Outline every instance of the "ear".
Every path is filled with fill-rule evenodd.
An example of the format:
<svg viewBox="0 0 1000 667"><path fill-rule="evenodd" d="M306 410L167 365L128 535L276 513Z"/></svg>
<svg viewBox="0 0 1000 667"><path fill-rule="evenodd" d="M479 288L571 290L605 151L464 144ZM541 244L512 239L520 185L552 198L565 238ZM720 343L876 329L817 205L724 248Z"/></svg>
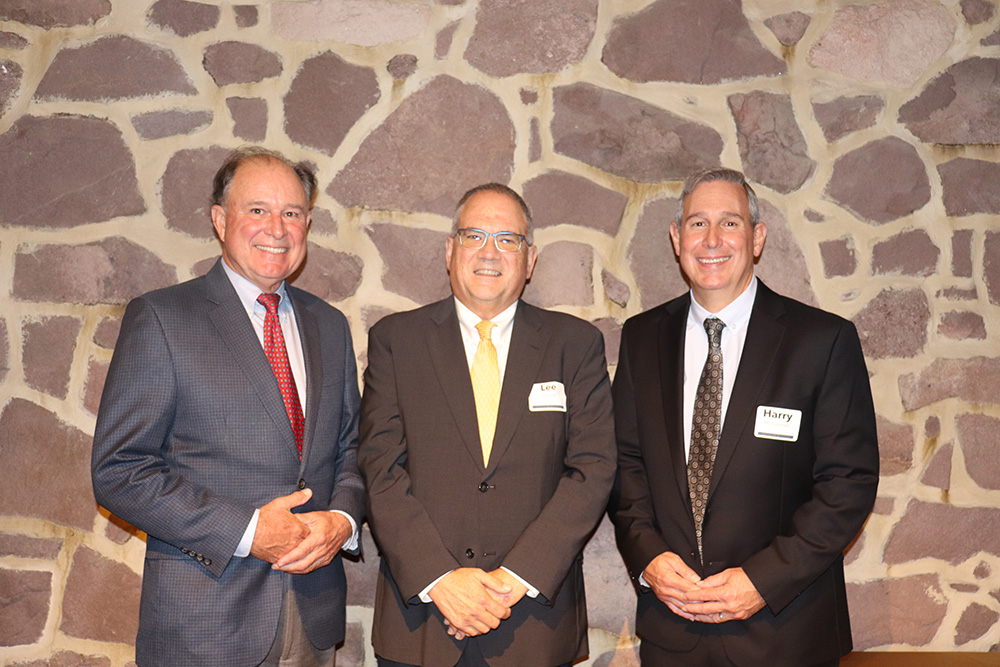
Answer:
<svg viewBox="0 0 1000 667"><path fill-rule="evenodd" d="M669 232L673 248L676 256L680 257L680 232L676 221L672 221L670 224Z"/></svg>
<svg viewBox="0 0 1000 667"><path fill-rule="evenodd" d="M450 272L450 267L452 254L454 250L454 237L450 235L446 239L446 271Z"/></svg>
<svg viewBox="0 0 1000 667"><path fill-rule="evenodd" d="M762 221L760 221L754 226L753 233L753 239L754 243L753 248L754 257L759 258L765 243L767 232L766 224Z"/></svg>
<svg viewBox="0 0 1000 667"><path fill-rule="evenodd" d="M526 274L526 281L531 278L535 264L537 260L537 247L533 245L528 247Z"/></svg>
<svg viewBox="0 0 1000 667"><path fill-rule="evenodd" d="M225 210L220 205L213 205L211 208L211 217L213 226L221 242L225 242L226 220Z"/></svg>

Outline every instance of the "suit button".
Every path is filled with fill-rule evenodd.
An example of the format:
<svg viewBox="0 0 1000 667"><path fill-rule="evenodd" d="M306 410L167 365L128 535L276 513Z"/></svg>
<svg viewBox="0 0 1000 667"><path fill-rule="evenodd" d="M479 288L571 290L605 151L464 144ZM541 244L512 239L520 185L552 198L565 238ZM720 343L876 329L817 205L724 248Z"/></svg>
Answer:
<svg viewBox="0 0 1000 667"><path fill-rule="evenodd" d="M475 554L475 552L470 548L466 550L465 554L468 559L470 559L474 558Z"/></svg>
<svg viewBox="0 0 1000 667"><path fill-rule="evenodd" d="M298 490L302 490L306 488L306 482L305 480L300 478L298 481L297 486Z"/></svg>
<svg viewBox="0 0 1000 667"><path fill-rule="evenodd" d="M212 564L212 560L209 558L204 558L203 564L206 566L210 566Z"/></svg>
<svg viewBox="0 0 1000 667"><path fill-rule="evenodd" d="M478 488L480 492L485 493L489 490L489 486L486 482L482 482L479 486Z"/></svg>

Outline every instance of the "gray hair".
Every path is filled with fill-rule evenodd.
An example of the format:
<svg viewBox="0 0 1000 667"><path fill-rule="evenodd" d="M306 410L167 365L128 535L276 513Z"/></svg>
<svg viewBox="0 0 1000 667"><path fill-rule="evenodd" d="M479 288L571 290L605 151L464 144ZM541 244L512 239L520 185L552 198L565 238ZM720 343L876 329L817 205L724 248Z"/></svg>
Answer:
<svg viewBox="0 0 1000 667"><path fill-rule="evenodd" d="M692 175L686 180L677 206L676 222L679 226L683 220L683 209L685 200L694 191L696 187L704 183L717 182L726 182L738 185L743 189L747 200L751 225L755 226L760 220L760 212L758 199L754 191L741 172L736 170L718 167L703 170Z"/></svg>
<svg viewBox="0 0 1000 667"><path fill-rule="evenodd" d="M229 154L214 176L211 205L225 206L231 185L236 172L240 166L247 162L254 161L275 161L287 166L295 173L303 188L311 209L317 187L316 178L311 168L304 163L294 163L278 152L261 147L252 145L240 147Z"/></svg>
<svg viewBox="0 0 1000 667"><path fill-rule="evenodd" d="M507 196L517 203L525 220L527 231L525 235L529 246L533 244L533 225L531 212L527 204L519 194L508 186L498 183L487 183L475 187L467 191L458 202L453 219L451 235L454 236L458 229L460 215L465 205L470 198L481 192L493 192Z"/></svg>

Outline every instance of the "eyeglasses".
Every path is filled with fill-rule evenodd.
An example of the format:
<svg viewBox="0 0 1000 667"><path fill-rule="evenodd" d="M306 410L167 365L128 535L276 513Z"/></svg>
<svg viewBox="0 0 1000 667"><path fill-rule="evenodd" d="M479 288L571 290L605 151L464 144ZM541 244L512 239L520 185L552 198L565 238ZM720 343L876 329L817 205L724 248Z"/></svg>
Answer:
<svg viewBox="0 0 1000 667"><path fill-rule="evenodd" d="M480 249L484 247L489 237L493 237L496 248L503 252L514 252L519 251L526 236L512 232L501 232L489 233L482 230L471 228L465 228L456 230L456 235L459 241L460 245L468 249Z"/></svg>

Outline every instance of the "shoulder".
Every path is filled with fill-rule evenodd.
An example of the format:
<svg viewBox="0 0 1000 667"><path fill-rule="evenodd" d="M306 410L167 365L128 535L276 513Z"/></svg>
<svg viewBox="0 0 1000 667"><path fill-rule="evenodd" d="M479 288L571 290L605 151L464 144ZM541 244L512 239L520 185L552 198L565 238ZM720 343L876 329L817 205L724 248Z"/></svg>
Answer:
<svg viewBox="0 0 1000 667"><path fill-rule="evenodd" d="M207 280L205 275L174 285L150 291L131 300L128 304L130 308L142 306L148 306L158 310L181 307L188 308L191 304L204 299L206 295L206 288Z"/></svg>
<svg viewBox="0 0 1000 667"><path fill-rule="evenodd" d="M623 326L624 331L643 331L660 326L661 323L675 317L687 317L690 304L690 294L686 292L671 300L653 307L643 312L628 318Z"/></svg>
<svg viewBox="0 0 1000 667"><path fill-rule="evenodd" d="M346 316L338 309L311 293L288 284L287 289L296 308L310 313L326 324L335 324L347 326Z"/></svg>
<svg viewBox="0 0 1000 667"><path fill-rule="evenodd" d="M411 310L391 313L383 317L370 328L370 335L391 336L399 332L408 336L414 335L415 330L419 330L436 322L440 323L451 317L457 318L451 296L437 302Z"/></svg>
<svg viewBox="0 0 1000 667"><path fill-rule="evenodd" d="M514 319L521 318L529 324L535 325L555 335L563 335L571 339L578 339L582 337L598 337L602 336L599 329L591 323L578 317L566 313L543 309L521 301Z"/></svg>
<svg viewBox="0 0 1000 667"><path fill-rule="evenodd" d="M775 317L783 324L790 327L800 327L804 329L820 329L832 331L837 331L845 329L855 330L854 324L849 320L836 314L777 293L760 283L757 299L754 305L754 311L763 314Z"/></svg>

